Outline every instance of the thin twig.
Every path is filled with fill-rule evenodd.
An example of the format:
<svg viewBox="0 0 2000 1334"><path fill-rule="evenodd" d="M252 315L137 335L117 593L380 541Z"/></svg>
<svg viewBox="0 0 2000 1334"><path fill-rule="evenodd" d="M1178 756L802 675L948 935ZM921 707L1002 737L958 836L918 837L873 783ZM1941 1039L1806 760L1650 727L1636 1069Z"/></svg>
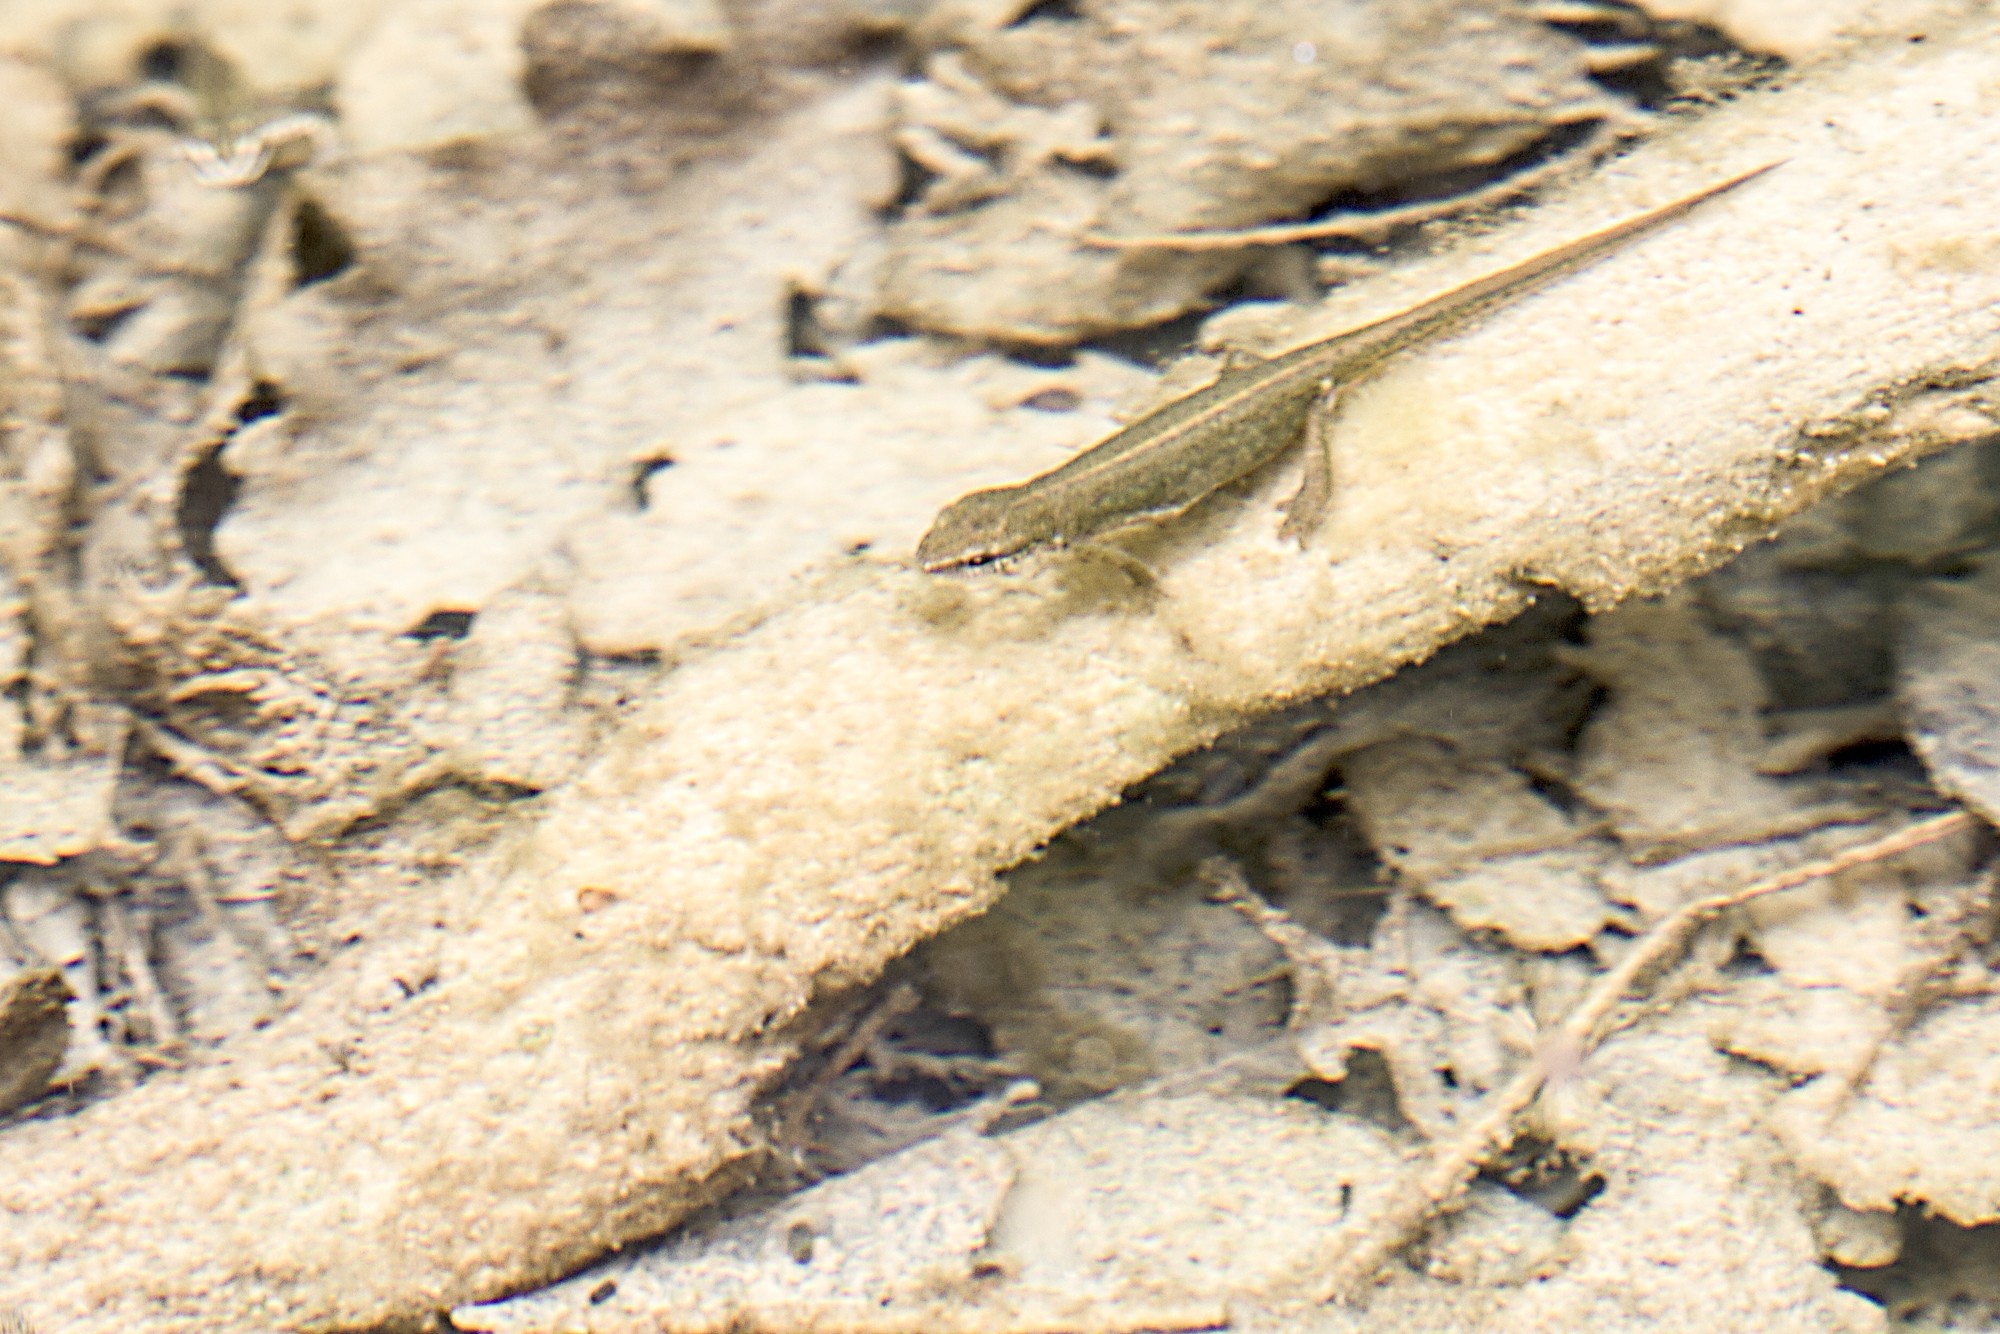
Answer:
<svg viewBox="0 0 2000 1334"><path fill-rule="evenodd" d="M1310 1025L1334 1022L1339 1014L1339 981L1345 965L1341 948L1291 920L1289 915L1269 904L1253 890L1240 867L1228 857L1210 857L1201 864L1198 874L1210 888L1212 901L1229 906L1252 922L1269 941L1280 948L1293 975L1291 1015L1287 1026L1296 1032Z"/></svg>
<svg viewBox="0 0 2000 1334"><path fill-rule="evenodd" d="M128 911L116 898L106 898L99 905L110 955L122 966L133 996L146 1020L145 1038L148 1045L171 1058L178 1058L184 1045L179 1023L149 959L147 946L151 931L134 924ZM146 918L150 926L151 914L147 909Z"/></svg>
<svg viewBox="0 0 2000 1334"><path fill-rule="evenodd" d="M851 1031L804 1086L788 1095L788 1105L781 1117L772 1141L792 1152L803 1162L810 1121L840 1077L863 1057L868 1049L892 1023L918 1008L921 998L915 986L901 982L860 1014Z"/></svg>
<svg viewBox="0 0 2000 1334"><path fill-rule="evenodd" d="M1743 888L1720 892L1685 904L1662 919L1610 970L1556 1031L1544 1051L1561 1056L1560 1045L1568 1042L1572 1057L1579 1060L1596 1041L1600 1024L1640 976L1679 951L1698 927L1728 909L1887 858L1974 827L1974 817L1964 811L1953 811L1912 825L1827 858L1787 870Z"/></svg>
<svg viewBox="0 0 2000 1334"><path fill-rule="evenodd" d="M1457 1136L1435 1147L1426 1166L1402 1187L1387 1210L1342 1229L1330 1242L1332 1261L1315 1286L1309 1300L1323 1302L1345 1298L1402 1248L1441 1206L1463 1189L1489 1155L1512 1142L1516 1117L1531 1105L1554 1073L1574 1069L1602 1037L1602 1023L1642 975L1676 955L1701 925L1731 908L1849 870L1973 828L1975 818L1961 810L1919 822L1826 859L1802 865L1744 887L1724 891L1687 903L1660 920L1595 986L1541 1045L1535 1058L1511 1082L1491 1096L1487 1109Z"/></svg>
<svg viewBox="0 0 2000 1334"><path fill-rule="evenodd" d="M1395 231L1439 218L1497 204L1531 191L1556 174L1573 169L1577 156L1589 160L1614 131L1609 122L1600 126L1583 146L1471 191L1443 199L1424 201L1372 212L1349 212L1312 220L1250 228L1120 236L1092 232L1080 238L1083 245L1096 249L1198 252L1276 246L1305 241L1344 238L1374 242Z"/></svg>

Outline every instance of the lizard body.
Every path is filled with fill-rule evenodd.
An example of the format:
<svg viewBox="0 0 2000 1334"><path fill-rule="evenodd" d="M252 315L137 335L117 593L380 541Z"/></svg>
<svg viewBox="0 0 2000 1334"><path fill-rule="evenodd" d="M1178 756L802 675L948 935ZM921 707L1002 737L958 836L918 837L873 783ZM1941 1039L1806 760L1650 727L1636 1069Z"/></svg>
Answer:
<svg viewBox="0 0 2000 1334"><path fill-rule="evenodd" d="M1212 384L1135 420L1072 460L1027 482L969 493L942 511L917 547L916 562L931 572L981 564L1034 549L1069 545L1136 521L1173 517L1281 454L1308 433L1318 400L1352 384L1395 354L1571 272L1777 166L1773 162L1441 294L1390 317L1308 344L1253 366L1224 373ZM1303 541L1322 511L1331 482L1320 447L1282 531Z"/></svg>

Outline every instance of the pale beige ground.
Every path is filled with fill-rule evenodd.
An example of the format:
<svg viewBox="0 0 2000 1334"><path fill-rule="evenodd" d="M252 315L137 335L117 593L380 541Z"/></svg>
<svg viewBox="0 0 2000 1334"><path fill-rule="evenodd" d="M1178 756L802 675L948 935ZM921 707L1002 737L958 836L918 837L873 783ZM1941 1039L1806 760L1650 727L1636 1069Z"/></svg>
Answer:
<svg viewBox="0 0 2000 1334"><path fill-rule="evenodd" d="M1058 463L1156 390L1148 373L1103 350L1051 367L954 340L1084 333L1073 298L1133 276L1071 243L1008 275L1022 220L1174 228L1248 223L1236 138L1181 144L1218 175L1213 195L1125 218L1099 199L1118 154L1203 121L1202 79L1089 119L1109 93L1032 46L1150 41L1184 60L1199 6L1082 5L1080 21L951 4L914 23L894 5L424 4L328 8L282 40L226 7L9 7L0 208L21 223L2 242L5 654L23 702L0 756L11 931L63 962L175 903L185 1057L141 1080L129 1052L92 1049L85 1095L0 1129L0 1302L54 1331L404 1328L560 1277L725 1195L767 1159L766 1099L838 993L996 901L1001 872L1180 756L1284 704L1361 687L1554 593L1601 612L1706 571L1815 502L1917 456L1992 435L1994 138L2000 31L1981 13L1869 16L1768 87L1652 128L1632 153L1328 300L1232 311L1229 339L1269 348L1324 335L1762 161L1786 167L1623 254L1386 371L1343 402L1335 513L1305 554L1274 536L1291 461L1126 544L1158 583L1085 561L937 579L902 559L939 505ZM1106 1255L1153 1226L1110 1162L1066 1209L1036 1214L1007 1139L952 1140L970 1166L932 1271L863 1262L828 1312L748 1299L700 1317L786 1328L1102 1328L1303 1321L1272 1271L1224 1257L1213 1209L1253 1212L1243 1182L1316 1164L1273 1244L1301 1275L1330 1262L1321 1212L1417 1143L1269 1097L1300 1077L1338 1084L1352 1050L1379 1053L1419 1137L1497 1079L1592 959L1669 903L1885 825L1930 797L1781 778L1747 734L1777 709L1740 636L1680 598L1613 611L1560 664L1610 701L1561 773L1444 729L1359 725L1267 813L1296 817L1340 760L1362 835L1418 899L1398 944L1435 962L1430 992L1279 1035L1268 1001L1244 1023L1292 1054L1237 1088L1148 1092L1145 1080L1221 1053L1114 1043L1031 1072L1046 1087L1121 1063L1137 1090L1013 1133L1231 1164L1199 1208L1170 1199L1189 1254L1099 1273L1034 1240L1058 1216ZM1880 1312L1833 1282L1822 1255L1860 1262L1892 1203L1924 1201L1961 1225L2000 1218L1993 1182L1953 1134L1993 1135L1992 1009L1971 970L1982 854L1958 845L1885 887L1848 886L1738 932L1771 968L1766 1025L1707 998L1615 1038L1538 1131L1613 1183L1563 1236L1489 1192L1362 1307L1313 1309L1325 1326L1700 1328L1797 1316L1799 1328L1870 1328ZM254 67L233 134L300 101L334 112L345 144L308 170L222 193L190 182L172 136L133 121L133 212L70 257L69 127L170 37ZM1984 737L1962 701L1987 679L1976 584L1912 596L1902 725L1938 788L1989 814ZM1270 215L1383 180L1399 155L1441 174L1490 166L1521 141L1513 119L1478 99L1418 136L1400 119L1379 155L1315 148ZM1587 53L1533 36L1553 52L1513 100L1530 124L1637 134L1639 117L1585 80ZM1270 296L1321 270L1149 260L1133 320L1176 313L1231 276ZM1253 987L1312 974L1212 903L1178 867L1125 907L1195 898ZM1789 988L1856 998L1850 1044L1808 1051ZM936 140L987 98L1012 111L957 178ZM1268 61L1222 89L1281 87L1298 45L1218 6ZM741 1246L838 1271L836 1253L753 1216ZM208 551L188 507L219 470L236 480ZM898 146L960 195L899 200ZM965 319L964 276L1004 275L1010 308ZM322 282L300 236L328 226L352 261ZM1815 1103L1815 1074L1876 1078ZM1465 806L1511 812L1499 847ZM1431 1089L1430 1043L1467 1078ZM564 1321L591 1319L589 1296L555 1290ZM613 1303L603 1329L663 1320ZM1067 216L1020 204L1065 188ZM863 339L885 315L916 332ZM1522 907L1545 884L1562 912Z"/></svg>

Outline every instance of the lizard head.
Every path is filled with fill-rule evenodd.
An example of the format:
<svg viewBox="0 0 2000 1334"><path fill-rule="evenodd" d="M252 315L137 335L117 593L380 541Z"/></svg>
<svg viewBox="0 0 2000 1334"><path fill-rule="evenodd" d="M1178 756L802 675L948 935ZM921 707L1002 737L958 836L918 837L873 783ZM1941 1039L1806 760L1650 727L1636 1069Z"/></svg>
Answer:
<svg viewBox="0 0 2000 1334"><path fill-rule="evenodd" d="M920 542L914 557L923 569L934 572L991 562L1036 544L1036 538L1022 527L1023 507L1018 486L976 491L954 502L938 516Z"/></svg>

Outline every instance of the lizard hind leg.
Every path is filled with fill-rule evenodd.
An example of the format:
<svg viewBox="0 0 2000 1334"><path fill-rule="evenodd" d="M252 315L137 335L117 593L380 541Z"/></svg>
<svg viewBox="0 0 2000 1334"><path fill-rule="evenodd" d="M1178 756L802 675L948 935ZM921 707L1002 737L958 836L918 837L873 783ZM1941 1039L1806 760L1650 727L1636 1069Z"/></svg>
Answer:
<svg viewBox="0 0 2000 1334"><path fill-rule="evenodd" d="M1303 443L1305 451L1304 472L1298 491L1281 506L1286 516L1279 530L1281 540L1296 541L1303 550L1321 525L1330 506L1333 488L1333 472L1331 456L1331 427L1338 389L1329 381L1308 416Z"/></svg>

